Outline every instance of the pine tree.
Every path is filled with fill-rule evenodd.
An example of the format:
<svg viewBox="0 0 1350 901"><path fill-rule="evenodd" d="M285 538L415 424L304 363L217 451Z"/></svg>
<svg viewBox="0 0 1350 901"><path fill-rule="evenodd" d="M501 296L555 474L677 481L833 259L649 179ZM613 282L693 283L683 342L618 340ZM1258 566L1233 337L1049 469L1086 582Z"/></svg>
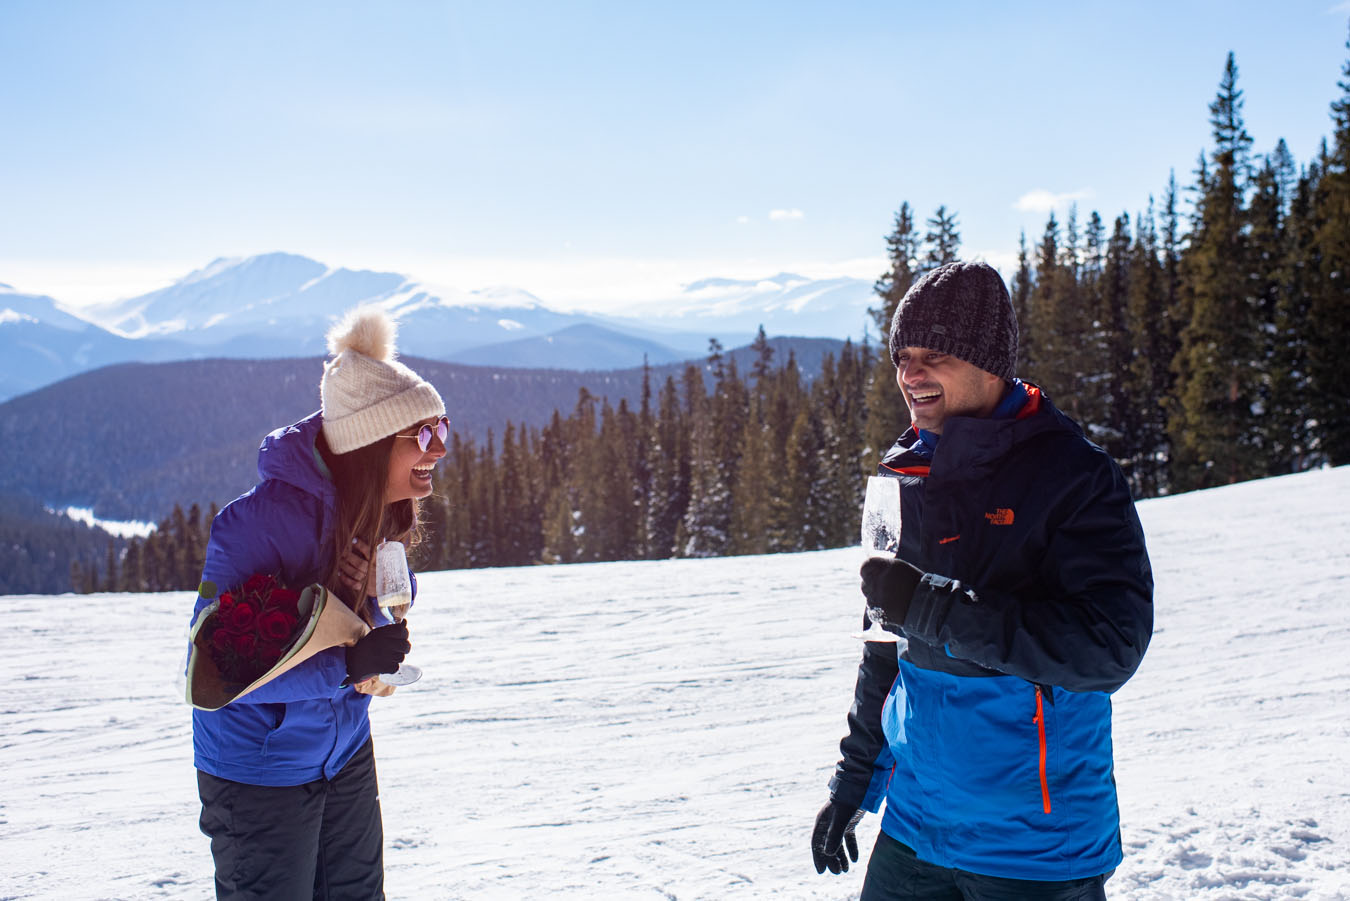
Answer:
<svg viewBox="0 0 1350 901"><path fill-rule="evenodd" d="M794 353L789 351L787 360L775 374L765 395L764 432L766 439L765 456L756 478L765 485L768 507L766 534L767 550L771 552L786 552L802 549L801 541L806 519L814 514L804 506L806 499L798 496L798 486L791 481L800 476L792 474L789 458L792 453L793 433L800 415L810 409L810 397L803 384Z"/></svg>
<svg viewBox="0 0 1350 901"><path fill-rule="evenodd" d="M632 437L634 443L632 463L637 521L632 539L633 551L632 556L638 559L651 559L650 510L653 490L652 445L655 439L655 418L652 407L651 369L644 353L640 406Z"/></svg>
<svg viewBox="0 0 1350 901"><path fill-rule="evenodd" d="M915 231L912 213L908 202L903 202L896 214L893 231L885 238L890 268L874 284L874 291L879 301L877 306L869 308L873 323L884 343L897 305L914 281L919 270L919 237Z"/></svg>
<svg viewBox="0 0 1350 901"><path fill-rule="evenodd" d="M166 586L171 589L178 589L198 585L201 569L191 572L197 549L192 546L188 533L187 520L180 504L175 504L170 517L161 528L170 546L169 557L172 562Z"/></svg>
<svg viewBox="0 0 1350 901"><path fill-rule="evenodd" d="M633 559L642 556L641 531L645 517L637 478L637 462L642 448L638 439L638 420L628 407L626 399L621 399L617 409L612 409L607 400L602 404L601 421L595 458L601 468L591 476L599 487L597 516L587 520L588 532L595 536L594 559L605 560Z"/></svg>
<svg viewBox="0 0 1350 901"><path fill-rule="evenodd" d="M117 590L124 592L142 592L147 590L145 583L142 554L143 543L139 538L133 538L128 543L124 551L122 565Z"/></svg>
<svg viewBox="0 0 1350 901"><path fill-rule="evenodd" d="M689 497L689 442L674 377L668 377L661 391L653 438L649 447L651 491L647 514L648 557L658 559L669 557L675 552L677 528L686 511ZM695 369L694 377L702 382Z"/></svg>
<svg viewBox="0 0 1350 901"><path fill-rule="evenodd" d="M728 378L720 343L714 339L710 341L707 366L716 383L712 397L704 396L701 376L694 372L699 387L693 389L690 369L686 369L686 400L687 414L692 424L690 456L690 493L689 502L677 533L677 555L689 557L721 556L729 540L730 486L726 465L729 454L723 452L728 438L718 432L728 424L726 391Z"/></svg>
<svg viewBox="0 0 1350 901"><path fill-rule="evenodd" d="M1178 487L1191 488L1233 482L1257 476L1264 469L1253 412L1261 379L1260 328L1257 305L1248 285L1247 193L1249 137L1242 122L1242 93L1237 87L1237 66L1230 52L1217 98L1210 108L1215 147L1211 154L1213 172L1201 167L1197 222L1183 268L1191 318L1183 331L1178 370L1179 411L1170 424L1176 455Z"/></svg>
<svg viewBox="0 0 1350 901"><path fill-rule="evenodd" d="M99 591L99 582L97 565L89 564L84 567L81 574L82 578L77 591L84 594L91 594Z"/></svg>
<svg viewBox="0 0 1350 901"><path fill-rule="evenodd" d="M1270 387L1271 402L1269 431L1275 436L1271 450L1270 469L1273 473L1296 472L1310 467L1317 452L1318 436L1315 426L1318 404L1310 371L1309 359L1314 342L1309 318L1313 298L1323 290L1323 283L1318 235L1321 225L1315 205L1321 174L1320 167L1313 163L1295 183L1284 223L1286 253L1283 282L1276 304Z"/></svg>
<svg viewBox="0 0 1350 901"><path fill-rule="evenodd" d="M705 409L704 420L695 425L695 452L691 456L691 498L686 517L686 542L682 552L687 556L720 556L725 554L732 540L731 527L733 490L740 473L741 436L749 413L749 392L739 375L734 357L722 359L720 343L711 341L709 363L716 379L713 395Z"/></svg>
<svg viewBox="0 0 1350 901"><path fill-rule="evenodd" d="M475 464L477 459L477 451L472 437L462 437L457 431L453 436L449 455L453 462L447 475L445 514L445 546L444 557L446 565L451 568L467 568L475 565L473 553L473 524L470 513L470 487L476 480Z"/></svg>
<svg viewBox="0 0 1350 901"><path fill-rule="evenodd" d="M1288 191L1292 162L1282 139L1274 151L1261 161L1252 183L1248 239L1250 251L1248 277L1253 290L1259 334L1259 355L1262 361L1262 378L1256 388L1260 451L1265 464L1264 474L1291 472L1300 442L1298 422L1307 418L1298 409L1299 393L1294 372L1285 368L1287 354L1280 319L1289 306L1284 296L1288 288L1291 250L1287 228Z"/></svg>
<svg viewBox="0 0 1350 901"><path fill-rule="evenodd" d="M769 429L765 420L765 406L762 396L753 397L748 415L741 429L737 454L737 476L731 488L730 498L729 534L726 552L738 555L767 553L769 549L769 534L771 521L770 466L771 453Z"/></svg>
<svg viewBox="0 0 1350 901"><path fill-rule="evenodd" d="M1126 324L1132 273L1131 239L1128 215L1122 214L1114 220L1112 233L1106 245L1101 273L1093 279L1093 292L1096 296L1093 349L1095 353L1094 380L1092 384L1094 440L1121 463L1132 482L1139 481L1134 471L1138 456L1138 420L1124 388L1132 357L1130 336ZM1099 224L1100 220L1094 211L1092 222Z"/></svg>
<svg viewBox="0 0 1350 901"><path fill-rule="evenodd" d="M108 540L106 549L104 573L100 586L100 590L106 592L114 592L118 590L118 556L113 540Z"/></svg>
<svg viewBox="0 0 1350 901"><path fill-rule="evenodd" d="M543 505L541 561L547 563L570 563L580 559L577 535L579 509L572 473L572 459L583 454L581 449L575 446L575 430L573 422L563 420L556 408L549 423L541 433L540 450L540 467L547 489Z"/></svg>
<svg viewBox="0 0 1350 901"><path fill-rule="evenodd" d="M1137 497L1154 497L1166 488L1166 465L1167 457L1165 400L1171 393L1171 358L1174 353L1164 280L1164 267L1160 257L1151 197L1147 214L1140 218L1130 256L1125 320L1131 357L1120 377L1120 389L1130 407L1134 433L1130 451L1131 463L1127 470L1133 494Z"/></svg>
<svg viewBox="0 0 1350 901"><path fill-rule="evenodd" d="M868 310L881 339L871 365L867 403L864 453L874 460L909 426L908 412L904 405L894 403L896 370L890 356L889 341L890 326L897 306L921 272L919 235L915 232L912 212L908 203L904 201L895 217L894 230L885 238L890 268L873 285L879 303Z"/></svg>
<svg viewBox="0 0 1350 901"><path fill-rule="evenodd" d="M190 507L186 517L184 542L187 559L184 588L192 588L199 584L204 566L207 543L209 535L209 522L203 524L200 504L193 502Z"/></svg>
<svg viewBox="0 0 1350 901"><path fill-rule="evenodd" d="M513 424L508 421L503 434L500 457L499 480L501 485L499 514L503 520L496 529L500 536L499 561L502 565L514 566L525 565L536 561L539 551L537 539L542 515L536 488L537 480L533 473L527 448L526 427L522 424L518 432Z"/></svg>
<svg viewBox="0 0 1350 901"><path fill-rule="evenodd" d="M1034 365L1036 343L1034 330L1032 329L1031 300L1034 283L1024 229L1019 236L1018 268L1013 279L1010 292L1015 315L1019 326L1018 359L1016 363L1016 373L1020 375L1030 372Z"/></svg>
<svg viewBox="0 0 1350 901"><path fill-rule="evenodd" d="M1320 271L1317 288L1311 299L1308 315L1310 334L1316 337L1308 346L1308 371L1313 408L1321 438L1320 450L1325 459L1334 466L1350 462L1350 368L1345 361L1345 349L1350 346L1350 57L1342 67L1341 95L1331 106L1333 132L1331 148L1321 166L1322 174L1315 198L1315 217L1318 221L1317 244Z"/></svg>
<svg viewBox="0 0 1350 901"><path fill-rule="evenodd" d="M933 217L927 220L928 231L923 238L928 248L924 256L924 271L926 271L957 260L961 242L955 210L949 214L943 204L937 208Z"/></svg>
<svg viewBox="0 0 1350 901"><path fill-rule="evenodd" d="M823 445L822 430L815 411L804 406L796 412L782 456L782 468L775 467L777 486L773 499L774 510L770 549L785 552L822 549L828 546L825 532L827 517L823 487L824 479L820 467Z"/></svg>
<svg viewBox="0 0 1350 901"><path fill-rule="evenodd" d="M1084 422L1088 419L1091 400L1088 384L1093 363L1095 340L1090 299L1086 296L1081 282L1083 274L1083 253L1080 243L1076 205L1071 205L1065 223L1064 241L1059 246L1059 258L1051 273L1054 280L1052 313L1055 319L1052 328L1054 344L1047 350L1043 368L1049 373L1049 389L1061 408L1077 421Z"/></svg>
<svg viewBox="0 0 1350 901"><path fill-rule="evenodd" d="M820 377L811 388L811 411L819 429L818 482L811 504L827 547L855 543L866 476L874 472L879 458L890 443L876 452L864 446L863 433L871 414L865 413L874 386L868 385L869 353L866 343L856 352L851 342L846 342L836 363L832 357L827 357ZM892 393L887 402L904 405L892 380Z"/></svg>
<svg viewBox="0 0 1350 901"><path fill-rule="evenodd" d="M1068 377L1062 371L1064 360L1061 316L1059 226L1052 210L1049 215L1043 235L1037 247L1033 288L1029 302L1028 326L1033 338L1034 356L1028 360L1026 369L1021 374L1056 396L1059 390L1058 385Z"/></svg>

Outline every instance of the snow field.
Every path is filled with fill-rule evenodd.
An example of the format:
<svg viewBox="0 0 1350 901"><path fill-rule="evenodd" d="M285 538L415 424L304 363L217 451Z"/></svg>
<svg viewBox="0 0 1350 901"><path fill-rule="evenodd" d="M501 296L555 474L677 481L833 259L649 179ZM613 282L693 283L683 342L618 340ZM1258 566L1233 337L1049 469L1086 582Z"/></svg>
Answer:
<svg viewBox="0 0 1350 901"><path fill-rule="evenodd" d="M861 645L848 636L860 623L856 548L809 554L428 573L409 621L422 681L372 705L385 822L387 891L391 899L562 897L680 898L855 898L880 817L865 817L859 835L864 859L844 876L816 875L807 849L810 827L838 753ZM1126 860L1107 886L1113 900L1350 899L1350 608L1350 466L1141 503L1158 585L1156 635L1139 674L1115 696L1115 738ZM180 699L189 594L0 597L0 676L12 689L0 703L0 899L204 898L211 894L211 855L199 831L188 707Z"/></svg>

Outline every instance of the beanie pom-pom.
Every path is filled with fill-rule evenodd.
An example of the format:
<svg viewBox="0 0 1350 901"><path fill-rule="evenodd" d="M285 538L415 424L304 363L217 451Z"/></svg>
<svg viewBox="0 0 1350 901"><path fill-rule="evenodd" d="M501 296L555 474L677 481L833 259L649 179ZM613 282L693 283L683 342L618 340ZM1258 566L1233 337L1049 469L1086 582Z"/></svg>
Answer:
<svg viewBox="0 0 1350 901"><path fill-rule="evenodd" d="M336 356L345 350L353 350L375 360L392 361L395 355L396 323L384 310L372 305L351 310L327 332L327 345L330 353Z"/></svg>

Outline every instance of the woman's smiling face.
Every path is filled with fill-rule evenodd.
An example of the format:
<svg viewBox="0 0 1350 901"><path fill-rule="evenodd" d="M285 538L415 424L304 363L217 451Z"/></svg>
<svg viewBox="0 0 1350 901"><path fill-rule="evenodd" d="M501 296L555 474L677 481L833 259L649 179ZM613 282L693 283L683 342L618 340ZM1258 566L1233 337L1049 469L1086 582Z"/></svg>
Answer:
<svg viewBox="0 0 1350 901"><path fill-rule="evenodd" d="M403 500L426 497L432 492L432 471L437 461L446 454L445 444L433 433L430 443L425 451L420 448L415 436L422 425L431 425L434 429L439 417L432 417L415 423L397 434L390 452L389 467L384 500L387 505Z"/></svg>

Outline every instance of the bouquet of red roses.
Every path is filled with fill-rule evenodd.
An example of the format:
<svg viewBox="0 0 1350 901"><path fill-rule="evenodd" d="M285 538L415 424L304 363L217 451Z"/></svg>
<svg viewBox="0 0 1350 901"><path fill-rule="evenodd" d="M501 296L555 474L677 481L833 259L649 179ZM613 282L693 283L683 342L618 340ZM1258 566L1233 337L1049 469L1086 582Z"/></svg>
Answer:
<svg viewBox="0 0 1350 901"><path fill-rule="evenodd" d="M283 586L274 576L254 574L241 586L217 596L214 583L202 582L198 595L210 601L199 613L189 631L189 651L186 678L186 700L199 710L218 710L329 648L354 645L370 628L359 616L320 585L311 585L298 592Z"/></svg>
<svg viewBox="0 0 1350 901"><path fill-rule="evenodd" d="M298 632L301 619L298 604L302 593L282 586L274 576L254 573L240 588L220 594L215 617L203 626L202 639L223 678L232 682L249 683L265 673L279 660Z"/></svg>

